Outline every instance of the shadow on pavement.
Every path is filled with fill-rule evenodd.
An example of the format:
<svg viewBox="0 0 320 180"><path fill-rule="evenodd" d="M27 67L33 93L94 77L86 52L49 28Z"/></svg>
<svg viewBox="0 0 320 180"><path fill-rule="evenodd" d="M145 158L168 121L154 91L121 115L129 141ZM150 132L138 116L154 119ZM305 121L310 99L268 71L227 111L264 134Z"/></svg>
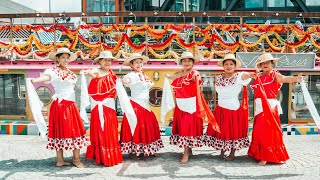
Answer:
<svg viewBox="0 0 320 180"><path fill-rule="evenodd" d="M144 179L158 177L181 178L212 178L235 179L264 179L287 178L301 176L301 174L284 174L258 175L253 176L251 175L243 175L237 176L228 174L224 174L218 170L217 166L224 167L232 167L236 168L240 167L259 168L256 161L247 156L237 156L235 160L227 162L218 155L214 156L210 154L203 154L195 155L189 158L189 163L185 165L179 164L181 153L171 152L166 152L157 157L146 157L139 160L132 160L125 156L124 157L125 161L122 165L121 169L116 175L120 177L137 178ZM130 174L126 173L126 172L132 163L137 163L139 167L143 167L160 166L164 172L158 172L153 173L151 172L147 172L144 174L139 173L135 174ZM203 175L199 175L199 171L195 174L187 170L187 174L183 174L181 170L185 168L200 168L197 171L205 169ZM265 166L278 166L280 165L274 164L268 164ZM266 167L259 167L262 168L268 168Z"/></svg>
<svg viewBox="0 0 320 180"><path fill-rule="evenodd" d="M43 172L44 176L53 177L57 177L74 178L79 177L80 173L82 178L83 177L89 176L93 174L94 173L84 173L83 171L79 171L79 174L59 174L60 173L69 170L75 166L70 165L72 166L56 167L55 164L55 157L50 158L38 160L29 160L19 161L15 159L6 160L0 161L0 167L1 171L4 171L9 172L3 177L1 178L6 179L16 173L24 172L28 173L33 172ZM66 158L66 162L71 162L70 158ZM83 157L83 162L87 163Z"/></svg>
<svg viewBox="0 0 320 180"><path fill-rule="evenodd" d="M296 174L293 172L289 175L286 170L283 174L279 173L275 174L259 175L247 175L244 173L240 173L240 175L235 175L231 172L226 173L220 170L224 168L233 168L236 170L240 168L247 167L253 171L262 170L269 167L258 167L256 161L246 156L237 156L235 160L230 162L227 162L222 158L217 155L207 154L196 154L189 158L189 163L185 165L179 164L181 153L173 152L164 152L158 157L144 157L138 160L132 160L126 155L124 155L124 163L117 165L122 168L117 172L113 171L113 169L108 169L114 172L117 177L146 179L151 178L162 178L160 177L176 179L177 178L195 178L199 179L204 178L240 179L264 179L287 178L300 176L303 174ZM91 176L96 173L89 173L82 169L79 169L79 173L68 173L63 171L68 171L75 166L55 167L55 157L38 160L30 160L18 161L17 159L13 159L0 161L0 167L1 171L9 172L2 177L4 180L17 173L23 173L38 172L43 173L43 176L47 177L70 178L76 178L80 176L83 178ZM90 168L101 168L99 169L110 168L100 165L95 165L91 160L85 159L82 155L82 161ZM142 168L140 169L131 169L130 165L134 168L137 166ZM280 166L275 164L267 164L267 166ZM66 158L66 162L71 162L71 158ZM267 169L263 171L267 172ZM149 166L151 170L148 169Z"/></svg>

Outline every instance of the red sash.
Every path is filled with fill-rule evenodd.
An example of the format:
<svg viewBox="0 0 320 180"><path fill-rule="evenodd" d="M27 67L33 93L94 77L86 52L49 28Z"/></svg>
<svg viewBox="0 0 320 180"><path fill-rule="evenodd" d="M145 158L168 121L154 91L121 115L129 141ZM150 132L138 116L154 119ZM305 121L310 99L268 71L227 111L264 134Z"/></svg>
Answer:
<svg viewBox="0 0 320 180"><path fill-rule="evenodd" d="M249 116L249 112L248 97L248 93L247 86L243 86L243 94L241 107L243 110L243 117L244 115L243 119L248 122ZM246 125L248 128L248 123Z"/></svg>
<svg viewBox="0 0 320 180"><path fill-rule="evenodd" d="M266 94L260 78L261 77L256 77L258 78L258 82L259 84L257 89L260 91L261 91L262 97L261 96L262 106L263 112L261 113L264 113L264 117L268 124L269 125L275 129L275 130L280 131L281 134L282 132L281 127L279 123L277 121L273 114L269 103L268 103Z"/></svg>
<svg viewBox="0 0 320 180"><path fill-rule="evenodd" d="M204 119L207 120L214 130L220 133L220 129L213 114L208 106L204 97L201 91L200 86L200 78L198 74L196 77L195 75L196 81L196 86L197 84L196 93L196 112L199 117Z"/></svg>

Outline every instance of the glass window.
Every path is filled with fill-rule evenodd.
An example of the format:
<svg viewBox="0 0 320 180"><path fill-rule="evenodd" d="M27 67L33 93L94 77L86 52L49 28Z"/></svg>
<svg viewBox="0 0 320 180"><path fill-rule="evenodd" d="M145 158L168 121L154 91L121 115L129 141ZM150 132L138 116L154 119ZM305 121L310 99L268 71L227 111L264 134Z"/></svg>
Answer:
<svg viewBox="0 0 320 180"><path fill-rule="evenodd" d="M51 91L48 87L44 86L42 86L38 88L37 89L36 91L38 95L40 100L41 100L44 105L47 105L51 103L52 92Z"/></svg>
<svg viewBox="0 0 320 180"><path fill-rule="evenodd" d="M261 0L245 0L245 8L262 8L263 6L263 1Z"/></svg>
<svg viewBox="0 0 320 180"><path fill-rule="evenodd" d="M189 11L199 11L199 1L197 0L189 0Z"/></svg>
<svg viewBox="0 0 320 180"><path fill-rule="evenodd" d="M306 0L305 2L307 6L319 6L320 5L320 1L318 0Z"/></svg>
<svg viewBox="0 0 320 180"><path fill-rule="evenodd" d="M174 6L174 11L184 11L184 5L181 3L176 3Z"/></svg>
<svg viewBox="0 0 320 180"><path fill-rule="evenodd" d="M189 7L189 11L199 11L199 6L195 4L193 4L191 5L190 3Z"/></svg>
<svg viewBox="0 0 320 180"><path fill-rule="evenodd" d="M102 7L102 12L110 12L115 11L115 1L113 0L105 0ZM102 23L114 23L115 21L115 17L106 17L102 18Z"/></svg>
<svg viewBox="0 0 320 180"><path fill-rule="evenodd" d="M291 7L295 6L294 5L291 1L292 0L287 0L286 5L286 6Z"/></svg>
<svg viewBox="0 0 320 180"><path fill-rule="evenodd" d="M208 105L211 110L213 111L214 108L216 103L214 100L215 92L214 79L215 81L215 74L201 74L202 83L201 88L202 91Z"/></svg>
<svg viewBox="0 0 320 180"><path fill-rule="evenodd" d="M105 11L115 11L115 0L107 0L105 1L104 1L102 9L103 13Z"/></svg>
<svg viewBox="0 0 320 180"><path fill-rule="evenodd" d="M92 12L100 12L101 10L101 8L100 1L94 1Z"/></svg>
<svg viewBox="0 0 320 180"><path fill-rule="evenodd" d="M252 24L264 23L265 21L266 20L256 19L248 19L244 18L244 21L247 23L254 23Z"/></svg>
<svg viewBox="0 0 320 180"><path fill-rule="evenodd" d="M171 8L172 11L199 11L199 0L175 0L175 2L173 6Z"/></svg>
<svg viewBox="0 0 320 180"><path fill-rule="evenodd" d="M268 7L285 7L285 1L281 0L268 0L267 3L268 3Z"/></svg>
<svg viewBox="0 0 320 180"><path fill-rule="evenodd" d="M26 92L25 79L23 74L0 74L0 114L3 115L16 115L20 116L22 115L26 115L26 95L25 97Z"/></svg>
<svg viewBox="0 0 320 180"><path fill-rule="evenodd" d="M290 112L289 115L289 119L304 119L304 120L308 119L312 119L312 117L306 105L301 88L300 84L298 83L292 83L291 86L291 102L289 105ZM305 79L308 90L315 106L318 111L319 114L320 112L320 75L307 75Z"/></svg>
<svg viewBox="0 0 320 180"><path fill-rule="evenodd" d="M173 11L184 11L184 0L175 0L175 2L173 6L172 6L170 10Z"/></svg>
<svg viewBox="0 0 320 180"><path fill-rule="evenodd" d="M175 3L179 3L183 4L184 2L184 0L175 0Z"/></svg>
<svg viewBox="0 0 320 180"><path fill-rule="evenodd" d="M149 101L150 105L158 107L161 106L162 95L163 89L159 87L154 87L150 89L149 94Z"/></svg>
<svg viewBox="0 0 320 180"><path fill-rule="evenodd" d="M115 11L115 0L90 0L92 1L87 1L87 11L90 12L108 12ZM102 23L114 23L115 21L115 17L102 17ZM91 17L89 18L88 19L88 23L98 23L99 21L100 20L96 17Z"/></svg>

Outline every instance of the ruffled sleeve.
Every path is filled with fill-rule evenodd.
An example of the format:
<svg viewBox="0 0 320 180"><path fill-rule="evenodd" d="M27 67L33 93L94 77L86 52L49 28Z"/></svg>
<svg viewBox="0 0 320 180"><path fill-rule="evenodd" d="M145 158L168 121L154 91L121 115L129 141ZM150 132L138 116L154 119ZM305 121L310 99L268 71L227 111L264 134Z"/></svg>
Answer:
<svg viewBox="0 0 320 180"><path fill-rule="evenodd" d="M115 83L117 79L117 75L111 70L110 69L111 77L114 81Z"/></svg>
<svg viewBox="0 0 320 180"><path fill-rule="evenodd" d="M194 75L198 75L200 77L200 73L196 70L192 70L187 76L185 80L188 81L195 81L196 83L196 77L195 79L196 76ZM199 78L198 82L200 86L202 84L202 80L203 79Z"/></svg>
<svg viewBox="0 0 320 180"><path fill-rule="evenodd" d="M237 79L237 83L242 85L243 86L247 86L250 82L252 79L253 78L249 78L245 80L242 80L242 75L248 72L239 72Z"/></svg>
<svg viewBox="0 0 320 180"><path fill-rule="evenodd" d="M181 77L177 77L179 78L174 79L171 84L173 87L177 87L178 85L179 79L183 78Z"/></svg>
<svg viewBox="0 0 320 180"><path fill-rule="evenodd" d="M130 87L138 82L139 82L137 78L134 73L131 72L129 73L123 77L124 85L128 87Z"/></svg>
<svg viewBox="0 0 320 180"><path fill-rule="evenodd" d="M47 81L43 83L49 84L52 83L55 77L56 77L55 74L54 69L52 68L48 68L50 69L46 69L43 73L43 75L48 75L50 77L50 81Z"/></svg>
<svg viewBox="0 0 320 180"><path fill-rule="evenodd" d="M196 70L192 70L192 71L187 74L187 75L180 77L177 78L170 84L174 87L182 87L183 84L187 84L186 85L190 84L190 81L196 82L196 77L195 79L194 74L198 74L200 76L200 73ZM202 83L201 77L200 79L199 77L199 85L203 84Z"/></svg>

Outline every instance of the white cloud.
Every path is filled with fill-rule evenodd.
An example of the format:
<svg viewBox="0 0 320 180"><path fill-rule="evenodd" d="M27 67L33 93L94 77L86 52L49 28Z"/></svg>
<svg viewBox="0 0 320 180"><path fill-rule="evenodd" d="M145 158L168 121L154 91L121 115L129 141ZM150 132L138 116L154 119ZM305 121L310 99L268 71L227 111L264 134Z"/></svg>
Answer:
<svg viewBox="0 0 320 180"><path fill-rule="evenodd" d="M17 3L21 4L25 6L36 10L40 12L49 12L49 2L51 2L51 12L64 12L62 11L69 12L81 12L81 0L11 0Z"/></svg>

